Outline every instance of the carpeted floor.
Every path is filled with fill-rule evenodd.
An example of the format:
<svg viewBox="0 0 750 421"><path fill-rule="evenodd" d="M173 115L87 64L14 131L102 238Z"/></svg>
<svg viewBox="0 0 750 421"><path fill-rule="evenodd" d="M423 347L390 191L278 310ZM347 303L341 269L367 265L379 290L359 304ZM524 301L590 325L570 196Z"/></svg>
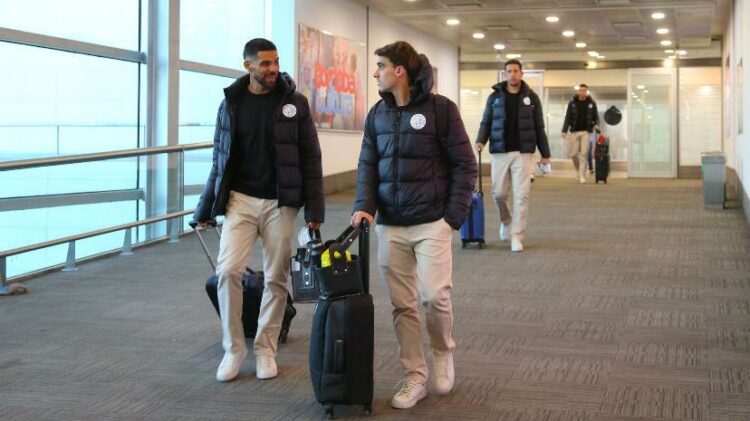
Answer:
<svg viewBox="0 0 750 421"><path fill-rule="evenodd" d="M533 185L525 253L512 253L497 241L498 217L487 196L487 249L461 249L458 234L454 236L454 300L457 380L452 395L428 398L409 411L389 407L392 389L401 374L391 322L390 305L372 259L372 291L376 301L375 412L376 419L489 420L750 420L750 233L740 210L703 210L700 180L612 180L606 185L579 185L571 179L539 178ZM307 369L308 340L313 304L299 304L288 343L280 347L278 379L257 381L252 356L247 357L238 380L223 385L213 379L221 356L219 323L202 289L209 270L196 238L191 234L176 244L162 244L138 250L135 256L108 258L81 266L78 272L49 274L26 283L30 294L0 298L0 420L191 420L226 419L265 420L322 419L322 410L314 399ZM329 196L324 238L331 238L346 226L353 192ZM363 418L360 407L336 407L339 418ZM253 265L259 267L260 253L255 253Z"/></svg>

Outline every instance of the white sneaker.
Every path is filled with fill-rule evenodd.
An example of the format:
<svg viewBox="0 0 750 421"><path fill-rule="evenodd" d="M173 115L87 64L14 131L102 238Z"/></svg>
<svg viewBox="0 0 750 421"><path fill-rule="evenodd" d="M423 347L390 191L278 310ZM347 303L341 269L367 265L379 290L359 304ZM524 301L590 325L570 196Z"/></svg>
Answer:
<svg viewBox="0 0 750 421"><path fill-rule="evenodd" d="M503 223L501 223L499 230L499 238L501 242L503 242L507 241L509 237L508 233L509 229L509 225L507 225Z"/></svg>
<svg viewBox="0 0 750 421"><path fill-rule="evenodd" d="M393 397L391 403L391 407L398 409L405 409L413 407L417 402L423 399L427 396L427 388L423 381L418 376L410 375L401 380L397 386L398 390Z"/></svg>
<svg viewBox="0 0 750 421"><path fill-rule="evenodd" d="M511 242L511 251L514 252L522 252L524 249L523 245L520 239L516 238L513 238Z"/></svg>
<svg viewBox="0 0 750 421"><path fill-rule="evenodd" d="M439 395L444 395L450 393L453 387L455 376L453 360L453 355L449 354L443 357L435 356L433 353L433 370L434 374L432 387L435 393Z"/></svg>
<svg viewBox="0 0 750 421"><path fill-rule="evenodd" d="M276 377L278 373L277 365L274 357L270 356L258 355L256 358L256 375L258 379L270 379Z"/></svg>
<svg viewBox="0 0 750 421"><path fill-rule="evenodd" d="M582 184L586 183L586 178L584 176L580 176L582 177L579 177L579 183Z"/></svg>
<svg viewBox="0 0 750 421"><path fill-rule="evenodd" d="M224 382L233 380L238 376L241 364L245 357L247 352L245 348L241 353L234 353L226 352L217 370L216 377L217 381Z"/></svg>

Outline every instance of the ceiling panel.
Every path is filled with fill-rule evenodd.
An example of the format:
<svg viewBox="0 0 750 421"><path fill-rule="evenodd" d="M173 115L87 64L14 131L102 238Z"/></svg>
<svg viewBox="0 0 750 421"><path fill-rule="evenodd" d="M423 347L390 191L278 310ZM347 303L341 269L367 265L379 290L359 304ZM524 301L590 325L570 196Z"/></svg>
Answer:
<svg viewBox="0 0 750 421"><path fill-rule="evenodd" d="M723 34L712 33L712 28L724 28L728 17L725 10L727 0L456 0L351 0L358 4L375 8L385 15L436 37L460 46L463 56L479 57L486 56L488 60L497 60L493 44L502 43L512 50L536 57L552 54L558 57L561 52L568 52L573 60L579 60L586 50L594 48L602 54L633 51L633 56L645 56L662 53L665 48L658 43L665 38L674 41L673 48L714 48L711 42ZM665 19L657 22L650 17L655 10L666 13ZM462 20L459 26L448 26L445 22L450 16ZM544 18L553 14L561 19L556 23L547 23ZM573 38L562 37L562 30L574 30L576 34ZM656 34L656 28L667 27L671 32L666 35ZM485 32L485 39L477 40L471 36L475 32ZM573 45L579 40L589 45L582 51Z"/></svg>

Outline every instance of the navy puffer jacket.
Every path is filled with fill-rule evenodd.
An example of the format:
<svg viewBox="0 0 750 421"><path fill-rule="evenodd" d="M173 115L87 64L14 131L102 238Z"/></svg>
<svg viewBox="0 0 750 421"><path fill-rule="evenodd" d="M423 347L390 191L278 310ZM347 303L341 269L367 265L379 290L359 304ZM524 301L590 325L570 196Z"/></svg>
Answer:
<svg viewBox="0 0 750 421"><path fill-rule="evenodd" d="M278 207L305 207L305 222L324 222L324 197L323 190L321 152L317 134L311 115L307 99L295 90L297 86L287 73L280 73L278 89L283 90L284 94L275 113L275 126L273 130L273 139L276 152ZM219 107L214 138L213 163L208 179L195 210L194 217L195 221L205 221L225 213L229 195L230 173L227 168L232 150L232 143L235 138L239 94L248 87L250 74L246 74L224 90L225 98Z"/></svg>
<svg viewBox="0 0 750 421"><path fill-rule="evenodd" d="M477 166L465 128L456 105L447 99L447 132L445 138L439 139L436 121L436 96L430 93L433 85L433 70L425 55L420 55L422 65L411 91L408 105L398 108L391 93L381 93L382 100L369 110L359 161L357 188L354 211L364 211L373 215L377 212L377 222L386 225L409 226L432 222L443 218L455 229L459 228L468 212L477 174Z"/></svg>
<svg viewBox="0 0 750 421"><path fill-rule="evenodd" d="M521 153L534 153L538 147L542 158L550 158L550 151L545 129L542 106L538 96L525 82L521 81L519 108L518 116L519 120L520 149ZM506 105L505 96L507 81L493 85L494 92L489 95L477 137L477 143L487 143L488 139L490 143L490 153L505 153L504 125L506 116Z"/></svg>

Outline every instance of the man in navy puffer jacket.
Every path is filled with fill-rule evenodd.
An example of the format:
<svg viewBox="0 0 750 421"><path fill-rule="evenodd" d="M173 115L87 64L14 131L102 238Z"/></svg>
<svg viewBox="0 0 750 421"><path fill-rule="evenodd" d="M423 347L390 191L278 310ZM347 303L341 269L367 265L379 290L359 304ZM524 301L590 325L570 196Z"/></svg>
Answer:
<svg viewBox="0 0 750 421"><path fill-rule="evenodd" d="M269 380L277 375L276 355L278 338L286 306L288 292L286 288L290 271L291 239L298 210L304 206L305 220L310 228L317 229L324 220L324 202L320 145L306 98L295 90L294 81L285 73L279 72L279 61L276 46L270 41L259 38L248 41L243 52L244 66L248 73L224 90L225 98L220 105L215 131L212 169L195 211L194 218L202 227L218 215L225 215L216 271L218 277L217 294L221 317L225 355L216 373L217 381L229 381L237 377L247 349L241 320L243 300L241 279L255 242L260 238L263 243L265 284L254 344L256 360L256 377Z"/></svg>
<svg viewBox="0 0 750 421"><path fill-rule="evenodd" d="M376 230L379 237L378 261L381 277L385 280L394 309L393 316L404 376L391 402L393 407L402 409L412 407L427 394L428 371L423 348L418 304L424 305L433 359L433 391L439 394L450 393L454 382L451 287L452 256L451 251L452 232L460 227L469 210L477 172L477 168L471 145L456 105L448 99L431 94L433 83L433 71L427 57L418 54L407 42L399 41L376 50L377 68L373 75L377 80L382 100L372 107L368 115L359 162L356 198L351 223L356 227L364 217L371 222L376 211L378 216ZM436 122L436 116L446 115L448 122Z"/></svg>
<svg viewBox="0 0 750 421"><path fill-rule="evenodd" d="M542 106L538 96L522 79L522 65L519 60L512 59L505 62L505 73L508 80L493 86L494 92L489 96L477 136L476 149L480 154L489 139L491 160L492 195L501 218L501 223L499 233L500 241L507 241L511 230L511 252L522 252L527 218L528 202L531 180L531 169L534 151L538 148L542 157L541 163L545 165L550 163L550 152L544 125ZM508 203L511 185L513 190L513 209L512 214Z"/></svg>

